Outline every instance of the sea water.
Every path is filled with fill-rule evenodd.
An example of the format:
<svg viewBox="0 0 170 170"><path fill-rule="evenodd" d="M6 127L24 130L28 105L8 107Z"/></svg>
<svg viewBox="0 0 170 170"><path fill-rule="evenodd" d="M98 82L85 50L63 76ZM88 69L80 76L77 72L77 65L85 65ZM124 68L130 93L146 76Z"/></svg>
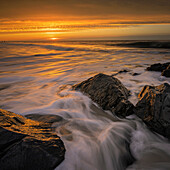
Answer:
<svg viewBox="0 0 170 170"><path fill-rule="evenodd" d="M26 115L31 113L59 115L63 118L61 122L54 122L52 125L56 133L60 136L64 143L66 148L65 160L55 170L121 170L126 169L130 170L135 169L151 169L155 170L160 169L170 169L170 144L167 139L155 133L151 132L141 120L134 115L130 116L125 119L121 119L117 117L109 111L103 111L98 105L94 103L86 96L81 93L72 90L71 86L99 73L104 73L110 75L114 75L131 91L131 95L129 99L135 105L138 100L137 96L144 85L159 85L163 83L170 83L170 79L162 76L160 72L147 72L145 68L154 63L161 62L161 63L170 61L170 49L156 48L141 48L117 46L117 41L89 41L80 42L6 42L0 43L0 108L6 109L22 115ZM115 73L125 69L128 71L118 74ZM139 73L134 77L133 73Z"/></svg>

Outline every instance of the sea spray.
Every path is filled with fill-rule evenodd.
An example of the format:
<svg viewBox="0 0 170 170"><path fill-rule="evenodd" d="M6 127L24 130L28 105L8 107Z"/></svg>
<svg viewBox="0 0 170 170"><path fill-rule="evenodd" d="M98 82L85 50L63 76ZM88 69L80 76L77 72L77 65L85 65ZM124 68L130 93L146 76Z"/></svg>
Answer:
<svg viewBox="0 0 170 170"><path fill-rule="evenodd" d="M85 170L89 169L102 170L121 170L126 169L129 165L129 169L135 169L135 167L139 167L142 169L152 169L151 165L155 168L158 164L158 163L154 161L154 154L150 154L151 152L156 153L161 157L160 162L161 168L170 167L168 162L170 158L169 150L164 149L170 146L167 140L161 136L154 134L148 130L144 123L138 118L134 116L127 117L127 119L120 119L111 113L104 111L95 104L86 96L79 92L72 91L69 87L59 92L58 96L62 97L48 107L37 110L39 112L48 110L50 114L59 115L65 119L60 122L53 123L52 127L54 128L57 134L61 137L65 144L66 148L66 154L65 159L62 164L57 167L56 170ZM151 162L145 161L142 166L140 162L143 158L147 155L149 155L148 159ZM165 166L162 166L163 162Z"/></svg>
<svg viewBox="0 0 170 170"><path fill-rule="evenodd" d="M143 170L147 169L154 170L166 170L170 169L170 145L169 140L158 134L151 132L146 126L137 116L133 115L131 116L128 117L130 118L134 118L133 122L137 123L136 124L136 130L132 132L131 142L130 147L132 155L136 158L136 162L129 167L128 170L132 170L139 169Z"/></svg>
<svg viewBox="0 0 170 170"><path fill-rule="evenodd" d="M134 159L131 154L129 148L130 139L132 128L135 124L124 122L120 120L116 117L106 112L94 105L90 99L79 92L71 91L67 90L67 91L61 93L62 99L64 94L66 103L58 106L57 110L61 109L62 111L59 116L63 115L63 118L67 121L59 127L57 122L56 124L57 126L56 131L61 137L65 144L67 151L65 161L56 169L71 169L69 170L92 169L100 170L107 169L115 169L119 166L119 169L124 169L130 164L134 161ZM56 103L60 103L59 99ZM55 122L52 126L55 127ZM72 96L74 93L74 97Z"/></svg>

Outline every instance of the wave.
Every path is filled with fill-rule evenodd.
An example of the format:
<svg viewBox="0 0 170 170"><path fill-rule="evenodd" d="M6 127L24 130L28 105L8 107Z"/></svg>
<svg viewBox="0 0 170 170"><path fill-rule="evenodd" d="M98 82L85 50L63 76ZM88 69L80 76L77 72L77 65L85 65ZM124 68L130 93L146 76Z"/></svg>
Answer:
<svg viewBox="0 0 170 170"><path fill-rule="evenodd" d="M42 48L50 49L50 50L65 51L70 51L75 49L71 47L65 47L61 46L51 45L39 44L35 42L33 43L25 43L21 42L17 43L9 43L9 42L5 44L9 45L24 46L34 46Z"/></svg>
<svg viewBox="0 0 170 170"><path fill-rule="evenodd" d="M119 43L113 44L106 44L109 46L117 46L130 47L145 48L159 48L170 49L170 41L132 41L128 42L130 41L126 41L122 43L117 42Z"/></svg>
<svg viewBox="0 0 170 170"><path fill-rule="evenodd" d="M9 43L11 42L9 42L5 44L12 45L28 47L35 47L44 48L48 50L54 50L60 52L58 51L69 52L80 52L78 51L85 52L89 52L102 53L106 53L114 55L118 55L122 53L133 53L144 54L142 53L151 54L170 54L170 50L169 52L170 46L170 42L168 41L105 41L101 41L97 46L96 43L98 43L94 41L93 43L91 42L92 45L89 48L87 42L83 44L83 42L78 42L78 41L71 44L70 42L59 42L56 44L50 44L50 42L42 43L41 41L40 43L34 42L30 43L26 42ZM42 56L55 55L59 55L55 53L50 53L48 54L35 54L34 56L38 57ZM142 48L148 48L148 49L149 50L145 51L137 49L127 49L127 47ZM111 46L114 48L105 48L106 46L111 47ZM77 44L81 44L81 46L77 46ZM155 50L155 49L161 49L156 51ZM153 50L149 49L150 48L154 49ZM67 46L67 47L65 46L66 44Z"/></svg>

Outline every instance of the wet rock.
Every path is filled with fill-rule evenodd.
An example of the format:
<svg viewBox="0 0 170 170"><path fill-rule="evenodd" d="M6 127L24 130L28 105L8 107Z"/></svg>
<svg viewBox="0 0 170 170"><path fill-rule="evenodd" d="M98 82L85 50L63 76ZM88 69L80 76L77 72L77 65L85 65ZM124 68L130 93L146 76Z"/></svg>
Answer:
<svg viewBox="0 0 170 170"><path fill-rule="evenodd" d="M41 121L39 122L49 123L60 122L64 120L61 116L56 115L52 115L48 114L49 115L39 114L29 114L24 117L26 117L32 120Z"/></svg>
<svg viewBox="0 0 170 170"><path fill-rule="evenodd" d="M162 72L161 75L166 77L170 77L170 62L166 62L168 63L159 64L161 63L154 64L149 67L148 66L146 70L151 71L158 71Z"/></svg>
<svg viewBox="0 0 170 170"><path fill-rule="evenodd" d="M20 115L4 110L0 109L0 170L17 170L21 169L28 170L32 169L33 170L47 170L53 169L63 161L64 159L65 150L64 145L60 138L56 134L52 133L51 129L50 124L27 119Z"/></svg>
<svg viewBox="0 0 170 170"><path fill-rule="evenodd" d="M118 74L121 73L125 73L130 71L126 69L122 69L124 70L120 70L118 73Z"/></svg>
<svg viewBox="0 0 170 170"><path fill-rule="evenodd" d="M157 71L161 72L167 68L170 64L170 62L166 62L168 63L162 63L164 64L158 63L154 64L146 68L148 69L145 70L150 71Z"/></svg>
<svg viewBox="0 0 170 170"><path fill-rule="evenodd" d="M111 76L119 75L118 74L130 72L130 70L124 69L122 70L121 70Z"/></svg>
<svg viewBox="0 0 170 170"><path fill-rule="evenodd" d="M128 97L130 94L129 90L116 78L100 73L91 78L73 86L73 89L82 91L83 92L86 94L95 102L101 107L105 110L109 110L113 112L118 116L120 117L124 117L128 115L133 114L133 110L134 106L133 105L128 99Z"/></svg>
<svg viewBox="0 0 170 170"><path fill-rule="evenodd" d="M162 135L170 139L170 85L166 83L163 84L159 86L144 86L138 97L140 99L136 106L135 110L135 114L141 118L148 126L149 128Z"/></svg>
<svg viewBox="0 0 170 170"><path fill-rule="evenodd" d="M140 73L132 73L132 76L136 76L141 74Z"/></svg>
<svg viewBox="0 0 170 170"><path fill-rule="evenodd" d="M163 70L161 75L166 77L170 77L170 65L164 70Z"/></svg>

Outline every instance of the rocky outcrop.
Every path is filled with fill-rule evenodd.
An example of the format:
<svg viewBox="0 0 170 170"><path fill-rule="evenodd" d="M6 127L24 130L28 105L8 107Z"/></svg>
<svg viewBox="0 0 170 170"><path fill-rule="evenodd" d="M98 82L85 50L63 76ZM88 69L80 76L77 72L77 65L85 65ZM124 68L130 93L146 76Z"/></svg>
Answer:
<svg viewBox="0 0 170 170"><path fill-rule="evenodd" d="M166 63L162 63L164 64L158 63L154 64L146 68L148 69L145 70L152 71L157 71L161 72L167 68L170 64L170 62Z"/></svg>
<svg viewBox="0 0 170 170"><path fill-rule="evenodd" d="M161 75L166 77L170 77L170 62L166 62L168 63L162 63L164 64L158 63L154 64L146 68L148 69L145 70L150 71L158 71L163 73Z"/></svg>
<svg viewBox="0 0 170 170"><path fill-rule="evenodd" d="M128 97L130 93L126 87L116 78L100 73L91 78L73 86L73 89L78 90L86 94L95 102L105 110L109 110L113 112L118 116L120 117L124 117L133 113L133 109L134 107L132 103L128 100Z"/></svg>
<svg viewBox="0 0 170 170"><path fill-rule="evenodd" d="M4 110L0 109L0 170L18 170L22 169L27 170L52 170L64 160L65 150L64 144L61 140L56 134L52 133L51 129L50 124L27 119L20 115Z"/></svg>
<svg viewBox="0 0 170 170"><path fill-rule="evenodd" d="M170 77L170 65L164 70L163 70L161 75L166 77Z"/></svg>
<svg viewBox="0 0 170 170"><path fill-rule="evenodd" d="M73 89L78 90L86 94L95 102L105 110L109 110L113 112L120 117L125 117L131 114L135 114L143 120L148 126L152 130L170 139L170 85L166 83L159 86L144 86L138 97L139 97L139 101L135 107L133 105L128 99L129 93L128 89L117 79L112 76L105 75L100 73L80 83L73 86Z"/></svg>
<svg viewBox="0 0 170 170"><path fill-rule="evenodd" d="M140 99L136 106L135 110L135 114L141 118L149 127L149 128L162 135L170 139L170 85L166 83L159 86L144 86L144 87L140 93L139 95L139 99Z"/></svg>

